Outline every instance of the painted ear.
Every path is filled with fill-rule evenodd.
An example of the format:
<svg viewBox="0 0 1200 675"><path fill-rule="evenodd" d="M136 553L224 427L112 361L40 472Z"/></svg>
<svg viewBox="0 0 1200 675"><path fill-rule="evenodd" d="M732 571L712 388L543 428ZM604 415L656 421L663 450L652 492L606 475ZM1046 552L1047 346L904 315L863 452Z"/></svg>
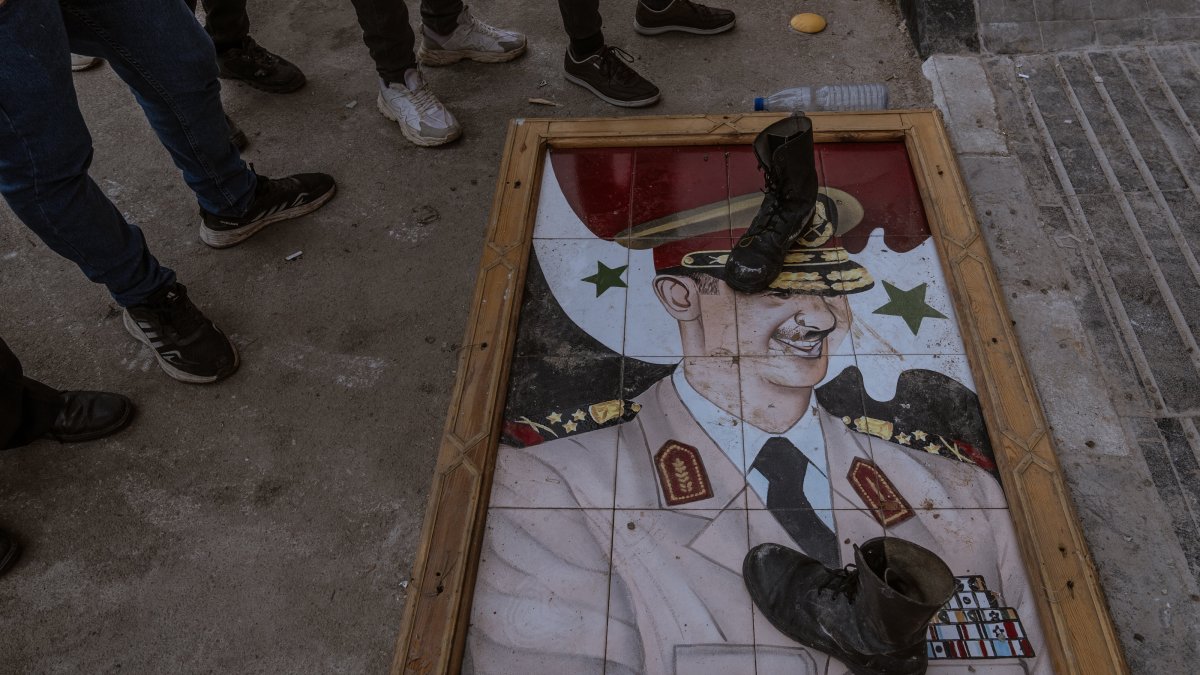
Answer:
<svg viewBox="0 0 1200 675"><path fill-rule="evenodd" d="M683 276L659 275L654 280L653 284L655 292L660 301L669 314L678 321L690 321L698 319L700 314L699 289L694 279Z"/></svg>

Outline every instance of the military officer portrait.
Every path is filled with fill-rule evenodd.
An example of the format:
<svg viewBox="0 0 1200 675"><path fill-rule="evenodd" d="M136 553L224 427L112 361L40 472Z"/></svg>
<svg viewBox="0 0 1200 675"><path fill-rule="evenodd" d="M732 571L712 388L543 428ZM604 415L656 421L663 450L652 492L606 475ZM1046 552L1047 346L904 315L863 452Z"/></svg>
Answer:
<svg viewBox="0 0 1200 675"><path fill-rule="evenodd" d="M782 271L765 291L749 294L732 290L723 280L730 250L762 201L761 177L736 149L674 157L646 189L678 184L671 199L639 210L636 159L605 149L565 152L547 160L535 233L535 263L562 328L537 330L542 340L577 334L597 348L575 359L590 366L538 372L538 380L571 378L546 400L520 369L574 358L565 346L546 359L515 358L512 379L534 395L513 391L498 455L463 672L480 674L589 673L670 675L807 673L837 675L850 672L841 662L780 634L753 606L742 579L742 562L749 548L766 541L784 544L835 568L855 562L854 545L882 536L904 539L933 551L949 566L960 587L928 628L930 673L1050 673L1035 606L964 358L939 347L959 339L928 231L910 231L920 201L910 173L899 176L895 162L907 163L902 144L888 155L822 149L823 176L815 217L784 258ZM579 395L610 376L620 383L614 395Z"/></svg>

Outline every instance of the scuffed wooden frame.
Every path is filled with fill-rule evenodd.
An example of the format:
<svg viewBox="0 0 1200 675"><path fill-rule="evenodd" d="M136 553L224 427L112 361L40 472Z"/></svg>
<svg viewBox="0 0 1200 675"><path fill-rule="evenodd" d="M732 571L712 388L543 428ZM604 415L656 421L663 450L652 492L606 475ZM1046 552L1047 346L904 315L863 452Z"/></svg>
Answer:
<svg viewBox="0 0 1200 675"><path fill-rule="evenodd" d="M780 114L762 114L565 120L522 119L510 125L450 409L444 432L391 673L400 674L459 673L465 645L511 359L531 243L543 160L547 147L618 147L747 144ZM811 114L818 142L905 141L927 215L946 274L1025 563L1056 672L1092 675L1128 672L1100 585L1060 468L1046 420L1020 351L996 276L939 114L932 110Z"/></svg>

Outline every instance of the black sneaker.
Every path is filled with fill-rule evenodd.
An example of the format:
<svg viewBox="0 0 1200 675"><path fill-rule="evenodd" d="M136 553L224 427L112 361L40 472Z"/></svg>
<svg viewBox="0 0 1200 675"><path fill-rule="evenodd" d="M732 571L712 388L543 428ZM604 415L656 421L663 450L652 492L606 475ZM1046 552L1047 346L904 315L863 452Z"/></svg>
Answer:
<svg viewBox="0 0 1200 675"><path fill-rule="evenodd" d="M225 120L229 129L229 141L237 148L239 152L244 151L248 144L248 140L245 134L229 115L225 114Z"/></svg>
<svg viewBox="0 0 1200 675"><path fill-rule="evenodd" d="M687 0L673 0L665 9L655 11L639 0L635 14L635 31L644 35L656 35L673 31L704 35L721 33L734 28L736 18L732 11L704 6Z"/></svg>
<svg viewBox="0 0 1200 675"><path fill-rule="evenodd" d="M167 374L177 380L190 383L211 383L228 377L238 369L239 359L236 349L223 333L195 307L188 297L186 287L179 282L157 291L146 303L125 308L124 325L131 335L154 350L156 359Z"/></svg>
<svg viewBox="0 0 1200 675"><path fill-rule="evenodd" d="M644 107L659 101L660 94L659 89L625 64L634 62L633 57L620 48L606 45L598 53L577 61L568 47L564 61L565 79L587 89L606 102L620 107Z"/></svg>
<svg viewBox="0 0 1200 675"><path fill-rule="evenodd" d="M226 248L238 244L272 223L305 215L318 209L332 198L336 191L336 184L331 176L319 173L306 173L275 179L257 175L256 195L246 214L238 218L218 216L201 209L200 239L212 248Z"/></svg>
<svg viewBox="0 0 1200 675"><path fill-rule="evenodd" d="M241 46L225 49L217 54L220 78L239 80L254 88L271 93L288 93L300 89L306 82L306 78L297 66L260 46L251 37L246 37Z"/></svg>

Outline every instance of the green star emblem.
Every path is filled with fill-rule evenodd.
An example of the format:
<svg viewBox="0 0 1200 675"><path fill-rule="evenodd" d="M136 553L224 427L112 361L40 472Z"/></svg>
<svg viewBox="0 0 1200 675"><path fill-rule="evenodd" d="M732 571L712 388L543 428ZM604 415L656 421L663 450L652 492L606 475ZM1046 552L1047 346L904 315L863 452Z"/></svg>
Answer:
<svg viewBox="0 0 1200 675"><path fill-rule="evenodd" d="M627 265L616 268L609 268L603 262L597 261L597 270L596 274L583 278L582 281L594 284L596 288L596 297L599 297L610 288L624 288L628 285L620 278L629 265Z"/></svg>
<svg viewBox="0 0 1200 675"><path fill-rule="evenodd" d="M948 318L925 302L925 298L928 284L923 283L907 291L900 289L884 280L883 285L889 297L889 302L872 312L876 314L887 315L902 317L914 335L918 334L922 321L926 318L937 318L944 319Z"/></svg>

